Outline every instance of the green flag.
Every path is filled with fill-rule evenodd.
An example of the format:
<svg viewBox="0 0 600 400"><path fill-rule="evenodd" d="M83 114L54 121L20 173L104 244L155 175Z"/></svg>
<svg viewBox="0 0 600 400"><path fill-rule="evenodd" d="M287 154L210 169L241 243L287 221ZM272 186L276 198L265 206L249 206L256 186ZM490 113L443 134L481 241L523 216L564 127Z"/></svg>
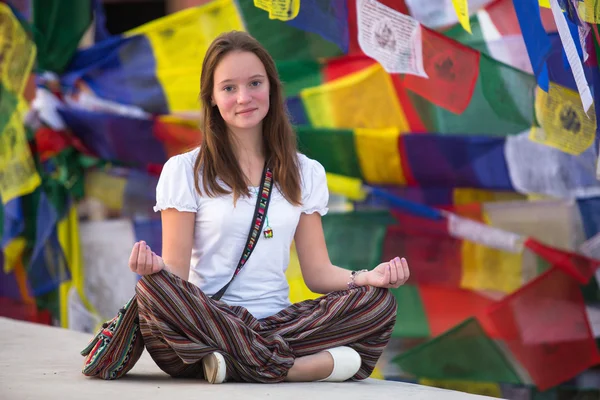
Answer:
<svg viewBox="0 0 600 400"><path fill-rule="evenodd" d="M405 372L420 378L479 381L484 382L498 382L519 384L523 383L508 357L494 341L488 337L479 323L476 319L470 318L461 324L441 335L406 352L396 357L392 361Z"/></svg>
<svg viewBox="0 0 600 400"><path fill-rule="evenodd" d="M354 132L352 130L340 129L324 129L308 127L298 127L297 132L299 149L309 157L319 161L323 166L327 172L355 178L363 179L355 144Z"/></svg>
<svg viewBox="0 0 600 400"><path fill-rule="evenodd" d="M34 37L38 50L38 69L58 73L63 72L74 54L82 37L92 21L91 0L33 0L33 15Z"/></svg>
<svg viewBox="0 0 600 400"><path fill-rule="evenodd" d="M371 269L378 265L381 261L383 242L387 229L387 225L394 224L396 220L386 211L362 211L347 213L329 213L323 219L323 225L325 238L331 261L335 265L352 270Z"/></svg>
<svg viewBox="0 0 600 400"><path fill-rule="evenodd" d="M397 301L398 307L396 323L391 337L398 338L426 338L431 336L430 329L426 313L418 287L414 285L403 285L396 289L391 289Z"/></svg>
<svg viewBox="0 0 600 400"><path fill-rule="evenodd" d="M317 34L300 30L278 20L270 20L267 13L254 6L254 1L239 1L238 5L242 13L247 30L251 35L261 42L276 61L317 59L321 57L332 57L342 55L342 51L334 44L322 38Z"/></svg>

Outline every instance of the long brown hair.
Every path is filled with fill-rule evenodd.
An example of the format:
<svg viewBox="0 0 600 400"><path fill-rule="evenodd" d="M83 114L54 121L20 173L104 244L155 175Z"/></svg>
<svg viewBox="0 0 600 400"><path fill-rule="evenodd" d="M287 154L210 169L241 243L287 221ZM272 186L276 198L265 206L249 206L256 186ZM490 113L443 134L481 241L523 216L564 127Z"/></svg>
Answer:
<svg viewBox="0 0 600 400"><path fill-rule="evenodd" d="M231 144L232 140L218 109L211 104L214 82L214 72L221 59L230 52L235 51L253 52L264 64L270 87L270 104L269 109L263 121L263 146L267 165L272 169L274 181L285 198L292 204L299 205L301 200L300 176L296 136L287 115L282 87L274 61L264 47L255 39L247 33L239 31L232 31L220 35L212 43L207 51L202 65L200 98L204 115L202 144L194 166L196 190L201 193L198 175L202 174L202 185L206 194L211 197L233 193L234 204L240 196L250 196L246 179L236 158ZM223 187L216 181L218 176L231 190Z"/></svg>

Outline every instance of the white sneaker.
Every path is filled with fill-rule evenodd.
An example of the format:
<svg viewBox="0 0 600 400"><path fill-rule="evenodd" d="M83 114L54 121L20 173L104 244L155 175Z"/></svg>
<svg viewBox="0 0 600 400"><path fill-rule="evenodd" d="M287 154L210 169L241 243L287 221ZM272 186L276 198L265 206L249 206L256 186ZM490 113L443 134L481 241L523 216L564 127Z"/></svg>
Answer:
<svg viewBox="0 0 600 400"><path fill-rule="evenodd" d="M226 364L224 358L219 352L214 352L204 357L202 360L204 375L207 381L212 384L219 384L224 382L226 378Z"/></svg>
<svg viewBox="0 0 600 400"><path fill-rule="evenodd" d="M334 361L334 366L331 374L326 378L318 380L324 382L342 382L348 380L357 373L361 366L362 361L360 355L352 348L345 346L341 346L326 350L324 350L330 353Z"/></svg>

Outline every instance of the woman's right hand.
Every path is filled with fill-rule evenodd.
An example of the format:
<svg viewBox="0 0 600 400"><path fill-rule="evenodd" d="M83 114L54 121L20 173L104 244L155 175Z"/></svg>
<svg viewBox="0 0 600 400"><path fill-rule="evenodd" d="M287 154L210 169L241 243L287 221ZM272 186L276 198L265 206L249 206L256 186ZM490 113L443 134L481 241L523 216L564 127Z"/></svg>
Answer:
<svg viewBox="0 0 600 400"><path fill-rule="evenodd" d="M140 275L148 275L156 273L166 268L166 266L162 258L155 254L146 243L145 241L135 242L129 260L129 267L131 271Z"/></svg>

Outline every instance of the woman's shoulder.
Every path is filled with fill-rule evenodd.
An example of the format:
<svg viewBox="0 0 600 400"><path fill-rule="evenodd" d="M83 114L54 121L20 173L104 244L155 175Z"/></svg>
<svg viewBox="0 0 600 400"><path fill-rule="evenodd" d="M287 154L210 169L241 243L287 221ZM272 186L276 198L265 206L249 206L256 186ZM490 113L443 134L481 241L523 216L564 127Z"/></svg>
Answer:
<svg viewBox="0 0 600 400"><path fill-rule="evenodd" d="M170 208L174 208L180 211L196 212L198 209L198 194L195 189L194 174L194 165L199 149L190 151L170 157L164 165L156 188L156 205L153 210L158 211Z"/></svg>
<svg viewBox="0 0 600 400"><path fill-rule="evenodd" d="M193 149L186 152L175 155L169 158L168 162L172 161L172 160L176 163L183 163L187 165L191 165L193 166L199 153L201 147L197 147Z"/></svg>
<svg viewBox="0 0 600 400"><path fill-rule="evenodd" d="M299 167L301 176L304 181L312 179L316 175L325 175L325 169L322 164L318 161L309 157L302 153L298 152L297 154L298 162Z"/></svg>
<svg viewBox="0 0 600 400"><path fill-rule="evenodd" d="M325 169L321 163L301 153L298 153L298 158L301 175L302 185L302 212L309 214L316 212L324 216L328 211L327 205L329 200L329 194Z"/></svg>
<svg viewBox="0 0 600 400"><path fill-rule="evenodd" d="M171 156L165 163L162 169L161 176L179 175L183 173L190 174L190 172L193 176L194 165L199 152L199 147L194 149L186 152Z"/></svg>

